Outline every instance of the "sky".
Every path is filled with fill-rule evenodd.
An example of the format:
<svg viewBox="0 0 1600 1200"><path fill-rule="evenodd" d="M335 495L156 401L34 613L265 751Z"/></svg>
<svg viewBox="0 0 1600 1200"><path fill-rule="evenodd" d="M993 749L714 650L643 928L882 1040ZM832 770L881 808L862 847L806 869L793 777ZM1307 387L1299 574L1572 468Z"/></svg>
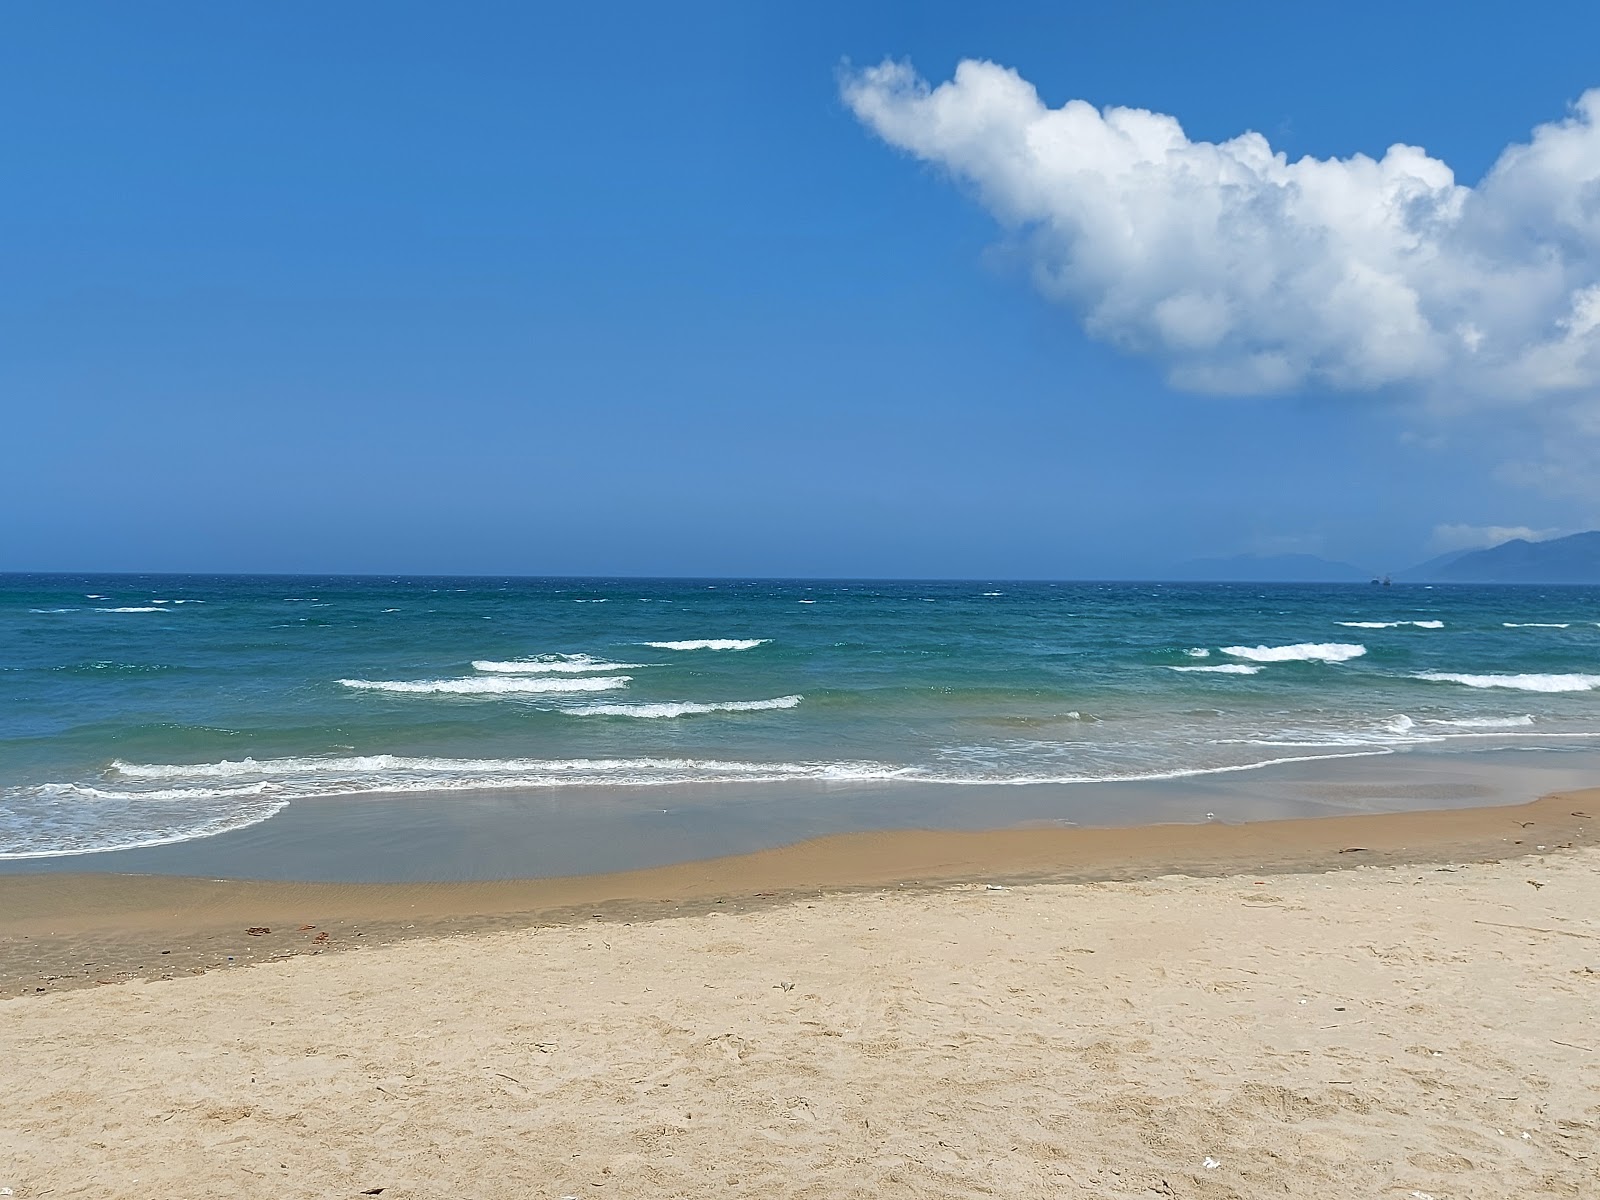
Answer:
<svg viewBox="0 0 1600 1200"><path fill-rule="evenodd" d="M0 570L1092 578L1148 577L1191 557L1305 552L1393 571L1450 548L1600 526L1600 229L1600 18L1595 5L1266 4L419 5L12 3L0 15Z"/></svg>

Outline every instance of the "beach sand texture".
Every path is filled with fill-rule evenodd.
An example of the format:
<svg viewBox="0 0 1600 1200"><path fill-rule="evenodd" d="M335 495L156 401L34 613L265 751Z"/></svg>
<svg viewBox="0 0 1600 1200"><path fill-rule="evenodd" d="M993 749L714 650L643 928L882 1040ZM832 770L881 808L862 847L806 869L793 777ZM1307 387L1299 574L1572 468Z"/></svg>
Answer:
<svg viewBox="0 0 1600 1200"><path fill-rule="evenodd" d="M741 1197L996 1196L1485 1198L1600 1195L1600 849L1582 848L1491 863L1359 867L1336 872L833 894L757 910L624 923L610 920L431 938L176 978L4 1001L0 1017L0 1185L28 1196Z"/></svg>

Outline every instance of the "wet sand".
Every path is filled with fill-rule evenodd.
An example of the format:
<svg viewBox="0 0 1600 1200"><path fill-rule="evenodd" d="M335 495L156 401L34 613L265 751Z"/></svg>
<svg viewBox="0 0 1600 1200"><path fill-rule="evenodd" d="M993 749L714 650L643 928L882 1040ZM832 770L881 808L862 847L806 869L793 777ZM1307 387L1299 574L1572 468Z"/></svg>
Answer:
<svg viewBox="0 0 1600 1200"><path fill-rule="evenodd" d="M16 991L45 954L101 955L87 975L120 980L170 962L174 978L40 995L80 975L0 1003L0 1184L16 1196L475 1197L931 1197L1036 1196L1473 1200L1600 1195L1600 849L1592 835L1600 790L1511 807L1222 826L847 835L738 858L599 878L427 886L304 885L56 875L0 879L7 976ZM215 971L233 952L283 960Z"/></svg>
<svg viewBox="0 0 1600 1200"><path fill-rule="evenodd" d="M1222 824L1355 813L1455 809L1523 803L1532 797L1589 786L1600 777L1600 752L1589 740L1528 740L1524 743L1297 761L1244 771L1166 779L1027 786L818 783L636 787L575 787L457 794L411 793L302 799L260 824L204 838L135 849L57 858L0 861L0 875L75 872L346 883L412 883L610 874L749 854L837 834L906 830L988 830L1044 823L1099 828L1201 823L1210 812Z"/></svg>
<svg viewBox="0 0 1600 1200"><path fill-rule="evenodd" d="M1306 819L1089 829L1040 826L984 831L889 831L832 835L760 852L629 872L563 878L404 884L331 884L201 879L151 875L49 874L0 876L0 998L140 979L159 979L267 960L435 936L578 922L618 922L774 907L829 893L940 888L963 883L1023 884L1152 879L1163 875L1224 876L1260 872L1316 872L1354 865L1480 861L1596 844L1600 789L1553 794L1530 804Z"/></svg>

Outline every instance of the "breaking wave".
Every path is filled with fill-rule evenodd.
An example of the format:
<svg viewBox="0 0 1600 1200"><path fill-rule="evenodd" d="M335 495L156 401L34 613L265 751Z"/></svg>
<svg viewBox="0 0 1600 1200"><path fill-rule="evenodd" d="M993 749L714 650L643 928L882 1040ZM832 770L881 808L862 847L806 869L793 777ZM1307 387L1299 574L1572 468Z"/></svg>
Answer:
<svg viewBox="0 0 1600 1200"><path fill-rule="evenodd" d="M392 681L341 679L337 682L346 688L394 693L492 696L615 690L627 686L630 676L566 678L526 677L517 676L491 677L409 681Z"/></svg>
<svg viewBox="0 0 1600 1200"><path fill-rule="evenodd" d="M770 641L772 639L700 639L696 640L664 641L645 642L640 644L657 649L676 651L711 650L724 651L736 651L752 649Z"/></svg>
<svg viewBox="0 0 1600 1200"><path fill-rule="evenodd" d="M646 718L667 718L714 713L730 713L764 711L794 708L804 699L798 694L766 700L719 702L648 702L633 704L600 704L567 707L563 711L572 715L589 716L612 716Z"/></svg>
<svg viewBox="0 0 1600 1200"><path fill-rule="evenodd" d="M1285 646L1262 646L1251 647L1241 646L1223 647L1221 653L1257 662L1315 661L1329 663L1340 663L1366 654L1368 649L1364 645L1343 643L1303 643Z"/></svg>
<svg viewBox="0 0 1600 1200"><path fill-rule="evenodd" d="M1181 672L1245 675L1254 675L1261 671L1263 667L1247 664L1219 664L1200 666L1168 666L1169 670Z"/></svg>
<svg viewBox="0 0 1600 1200"><path fill-rule="evenodd" d="M1529 727L1535 723L1535 719L1530 713L1519 716L1496 718L1428 719L1424 722L1429 725L1469 729L1495 729Z"/></svg>
<svg viewBox="0 0 1600 1200"><path fill-rule="evenodd" d="M1455 683L1478 689L1498 688L1545 693L1586 692L1600 687L1600 674L1474 674L1426 671L1412 676L1420 680Z"/></svg>
<svg viewBox="0 0 1600 1200"><path fill-rule="evenodd" d="M1444 622L1440 620L1398 620L1396 621L1340 621L1335 623L1341 626L1352 628L1371 629L1384 629L1408 626L1425 629L1438 629L1444 627Z"/></svg>
<svg viewBox="0 0 1600 1200"><path fill-rule="evenodd" d="M640 669L647 664L609 662L589 655L580 654L547 654L524 659L505 661L476 660L470 665L479 672L503 674L579 674L592 672Z"/></svg>

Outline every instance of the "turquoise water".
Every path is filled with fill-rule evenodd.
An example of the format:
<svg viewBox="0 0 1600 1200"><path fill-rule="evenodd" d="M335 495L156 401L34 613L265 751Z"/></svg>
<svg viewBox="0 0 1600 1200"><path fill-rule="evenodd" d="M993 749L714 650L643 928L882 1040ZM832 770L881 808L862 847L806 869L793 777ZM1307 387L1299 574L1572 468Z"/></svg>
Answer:
<svg viewBox="0 0 1600 1200"><path fill-rule="evenodd" d="M934 785L1048 786L1173 778L1333 757L1508 746L1559 751L1600 736L1600 588L583 580L0 576L0 859L28 859L204 839L272 820L295 803L400 794L441 806L562 789L578 797L608 789L694 784L705 805L795 783L871 786L864 796Z"/></svg>

